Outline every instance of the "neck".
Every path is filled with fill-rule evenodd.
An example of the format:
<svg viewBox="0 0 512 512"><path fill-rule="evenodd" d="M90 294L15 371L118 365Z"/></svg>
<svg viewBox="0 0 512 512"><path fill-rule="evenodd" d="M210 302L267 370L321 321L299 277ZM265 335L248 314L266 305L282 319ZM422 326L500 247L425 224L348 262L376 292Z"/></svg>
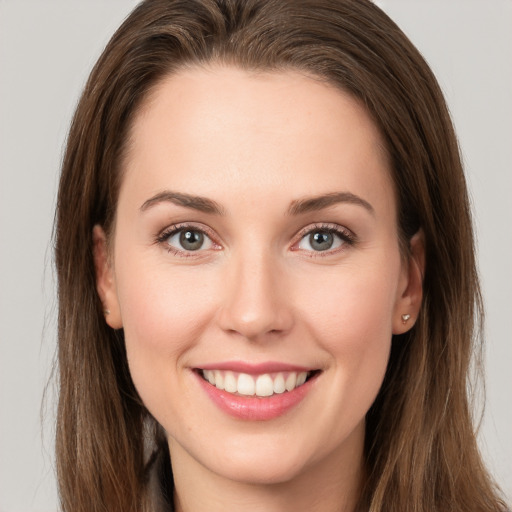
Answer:
<svg viewBox="0 0 512 512"><path fill-rule="evenodd" d="M338 450L319 460L307 465L301 470L289 477L268 482L258 483L236 480L211 471L192 457L176 443L169 441L172 460L175 490L174 499L176 512L197 512L207 510L211 512L223 512L227 510L241 510L252 512L351 512L356 509L363 478L363 455L364 427L362 432L355 431L356 440L352 439Z"/></svg>

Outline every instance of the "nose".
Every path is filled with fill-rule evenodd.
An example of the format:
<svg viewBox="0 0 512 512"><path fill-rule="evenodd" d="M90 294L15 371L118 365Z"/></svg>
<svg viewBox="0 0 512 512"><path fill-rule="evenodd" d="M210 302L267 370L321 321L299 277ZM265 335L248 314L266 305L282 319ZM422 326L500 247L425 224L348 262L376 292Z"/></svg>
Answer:
<svg viewBox="0 0 512 512"><path fill-rule="evenodd" d="M294 323L293 310L289 295L287 295L286 276L269 255L263 255L245 258L241 257L236 261L231 261L228 265L226 279L222 286L222 302L219 312L218 321L220 326L224 331L235 334L252 341L262 341L268 338L284 334L290 331Z"/></svg>

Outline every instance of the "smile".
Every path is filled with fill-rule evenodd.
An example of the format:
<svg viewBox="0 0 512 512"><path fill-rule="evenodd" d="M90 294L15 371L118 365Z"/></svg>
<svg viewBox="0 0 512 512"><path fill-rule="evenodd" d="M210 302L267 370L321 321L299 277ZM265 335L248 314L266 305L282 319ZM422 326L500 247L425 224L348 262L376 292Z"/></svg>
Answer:
<svg viewBox="0 0 512 512"><path fill-rule="evenodd" d="M275 394L279 394L290 392L303 385L306 381L314 372L300 371L302 372L293 371L270 373L255 375L215 369L216 370L201 370L203 378L218 389L227 391L227 392L244 396L270 397Z"/></svg>
<svg viewBox="0 0 512 512"><path fill-rule="evenodd" d="M292 410L302 402L312 389L322 371L277 364L250 365L241 363L221 363L203 368L196 368L193 373L201 387L212 402L224 412L240 420L259 421L271 420L283 415Z"/></svg>

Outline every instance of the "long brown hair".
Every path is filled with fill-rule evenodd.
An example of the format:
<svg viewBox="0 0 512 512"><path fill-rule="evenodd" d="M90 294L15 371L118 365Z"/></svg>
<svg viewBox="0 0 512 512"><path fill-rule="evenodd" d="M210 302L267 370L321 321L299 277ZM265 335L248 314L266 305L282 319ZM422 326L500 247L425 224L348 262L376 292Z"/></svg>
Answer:
<svg viewBox="0 0 512 512"><path fill-rule="evenodd" d="M381 131L392 163L392 175L398 196L399 234L405 251L412 235L422 228L426 243L426 268L424 278L424 299L417 323L411 331L393 339L388 370L380 392L367 417L365 454L367 474L360 506L373 512L496 511L504 509L478 453L467 390L471 356L479 353L480 290L476 271L469 203L456 138L441 91L426 62L398 27L369 0L147 0L139 5L116 32L91 73L72 122L63 163L56 219L56 260L59 301L59 359L60 391L57 432L57 460L61 503L65 512L122 511L149 510L147 468L153 458L146 451L168 455L159 429L139 399L129 375L122 331L113 331L104 322L102 307L96 292L92 247L92 226L100 223L108 234L112 232L122 172L121 164L130 125L149 90L179 67L219 62L247 69L282 70L292 67L325 80L361 100Z"/></svg>

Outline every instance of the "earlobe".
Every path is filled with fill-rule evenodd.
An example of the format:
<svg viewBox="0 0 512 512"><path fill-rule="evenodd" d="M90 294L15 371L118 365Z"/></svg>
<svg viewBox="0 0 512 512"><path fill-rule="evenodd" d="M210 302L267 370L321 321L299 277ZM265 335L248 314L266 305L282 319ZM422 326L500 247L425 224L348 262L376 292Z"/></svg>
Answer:
<svg viewBox="0 0 512 512"><path fill-rule="evenodd" d="M423 280L425 268L425 243L423 231L421 229L410 239L408 260L405 268L404 283L401 288L401 293L396 302L393 319L393 334L401 334L410 330L416 321L420 310L423 294Z"/></svg>
<svg viewBox="0 0 512 512"><path fill-rule="evenodd" d="M102 303L105 320L110 327L117 329L122 328L122 321L119 307L115 282L115 276L108 253L107 240L104 230L98 225L94 226L92 235L93 239L93 251L97 292Z"/></svg>

